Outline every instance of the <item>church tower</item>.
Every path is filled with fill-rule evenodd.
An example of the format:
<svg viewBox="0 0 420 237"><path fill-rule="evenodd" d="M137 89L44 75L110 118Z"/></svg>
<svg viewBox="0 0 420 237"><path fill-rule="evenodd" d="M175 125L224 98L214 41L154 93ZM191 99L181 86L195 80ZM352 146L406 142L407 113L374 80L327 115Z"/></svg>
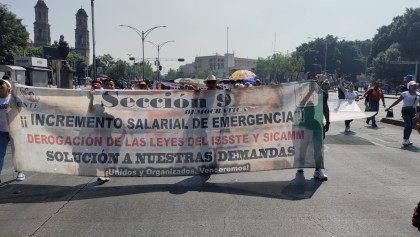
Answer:
<svg viewBox="0 0 420 237"><path fill-rule="evenodd" d="M35 8L35 12L34 33L34 46L51 46L50 26L48 23L48 8L44 1L45 0L38 0L34 8Z"/></svg>
<svg viewBox="0 0 420 237"><path fill-rule="evenodd" d="M78 54L79 53L85 57L88 62L89 62L90 53L89 44L90 46L89 41L88 20L88 16L84 9L80 8L77 13L76 15L76 19L75 40L75 50Z"/></svg>

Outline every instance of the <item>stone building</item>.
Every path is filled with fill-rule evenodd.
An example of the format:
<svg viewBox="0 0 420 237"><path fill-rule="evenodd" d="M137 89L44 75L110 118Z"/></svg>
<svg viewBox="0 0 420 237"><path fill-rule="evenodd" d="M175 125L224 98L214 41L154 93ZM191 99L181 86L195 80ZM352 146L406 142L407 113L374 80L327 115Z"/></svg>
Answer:
<svg viewBox="0 0 420 237"><path fill-rule="evenodd" d="M44 1L45 0L38 0L35 6L34 38L34 46L39 47L44 47L44 54L51 46L51 39L50 26L48 18L48 11L49 9ZM77 11L76 16L75 43L75 47L70 49L82 55L89 63L90 47L89 35L88 24L88 15L84 9L81 8ZM47 54L50 56L53 54L49 51Z"/></svg>
<svg viewBox="0 0 420 237"><path fill-rule="evenodd" d="M89 41L88 20L88 16L84 9L80 8L77 13L76 15L76 19L75 40L75 48L74 50L78 53L82 55L87 59L89 59L90 52L89 45L90 47Z"/></svg>
<svg viewBox="0 0 420 237"><path fill-rule="evenodd" d="M51 46L50 26L48 22L48 8L46 4L43 0L38 0L38 1L35 6L35 12L34 33L34 46L38 47L43 46Z"/></svg>
<svg viewBox="0 0 420 237"><path fill-rule="evenodd" d="M235 57L234 54L223 55L215 54L216 55L203 56L199 56L195 57L195 61L193 63L182 66L181 65L181 69L187 72L192 72L195 70L201 70L203 71L208 70L212 72L216 77L223 78L227 77L236 70L242 69L249 70L254 70L256 66L257 60L255 59L243 58Z"/></svg>

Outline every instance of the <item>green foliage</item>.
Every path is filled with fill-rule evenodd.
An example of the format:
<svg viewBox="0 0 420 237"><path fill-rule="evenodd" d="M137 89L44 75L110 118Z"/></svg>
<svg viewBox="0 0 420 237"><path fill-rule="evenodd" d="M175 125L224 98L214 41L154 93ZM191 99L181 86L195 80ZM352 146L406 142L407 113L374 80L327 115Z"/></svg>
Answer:
<svg viewBox="0 0 420 237"><path fill-rule="evenodd" d="M410 62L420 61L420 8L414 9L406 9L406 13L402 16L395 17L390 25L379 28L377 34L373 37L372 54L375 76L380 79L389 80L398 80L408 73L412 73L415 71L415 67L414 63L411 65L392 64L393 61L412 61Z"/></svg>
<svg viewBox="0 0 420 237"><path fill-rule="evenodd" d="M69 62L70 66L75 72L75 76L78 78L84 78L86 77L87 63L86 59L80 54L76 52L72 51L68 53L67 60Z"/></svg>
<svg viewBox="0 0 420 237"><path fill-rule="evenodd" d="M197 69L192 72L189 72L182 69L179 69L175 71L174 69L170 69L165 77L165 79L174 80L172 79L183 78L192 78L203 79L207 78L208 75L213 73L209 70L201 70Z"/></svg>
<svg viewBox="0 0 420 237"><path fill-rule="evenodd" d="M98 75L106 75L113 79L125 79L129 80L140 79L142 78L142 66L139 62L131 65L127 62L120 59L116 61L110 54L106 54L101 56L98 56L99 62L97 66L97 71ZM144 78L149 80L153 80L157 78L157 74L153 71L152 66L150 62L146 61L144 68Z"/></svg>
<svg viewBox="0 0 420 237"><path fill-rule="evenodd" d="M11 51L13 56L32 57L37 57L42 58L43 56L42 48L40 47L35 47L30 45L28 46L22 47L18 46L14 46Z"/></svg>
<svg viewBox="0 0 420 237"><path fill-rule="evenodd" d="M29 38L29 34L25 28L22 24L22 20L16 18L16 15L10 12L5 5L0 3L0 60L0 64L13 64L13 50L18 50L19 47L26 48L27 39Z"/></svg>
<svg viewBox="0 0 420 237"><path fill-rule="evenodd" d="M297 55L293 55L289 56L280 54L274 54L265 59L259 58L257 61L255 72L259 77L264 80L268 80L272 82L281 82L294 81L298 73L304 69L304 61L303 57Z"/></svg>
<svg viewBox="0 0 420 237"><path fill-rule="evenodd" d="M375 57L373 61L373 65L375 69L375 77L387 81L391 81L397 79L402 79L404 75L410 72L410 65L406 65L392 64L392 62L399 61L402 55L401 50L401 45L397 43L393 43L386 51L380 53Z"/></svg>
<svg viewBox="0 0 420 237"><path fill-rule="evenodd" d="M340 73L346 76L347 81L348 80L356 81L356 75L363 74L367 70L369 63L369 59L371 44L371 40L359 41L350 41L340 40L336 37L329 35L325 38L319 38L307 43L303 44L297 48L295 54L304 58L304 72L313 72L318 73L325 72L325 52L327 52L327 69L326 67L327 73L332 74Z"/></svg>
<svg viewBox="0 0 420 237"><path fill-rule="evenodd" d="M112 64L109 68L107 74L110 78L115 79L127 79L129 76L129 70L130 70L128 62L127 62L120 59L119 60Z"/></svg>

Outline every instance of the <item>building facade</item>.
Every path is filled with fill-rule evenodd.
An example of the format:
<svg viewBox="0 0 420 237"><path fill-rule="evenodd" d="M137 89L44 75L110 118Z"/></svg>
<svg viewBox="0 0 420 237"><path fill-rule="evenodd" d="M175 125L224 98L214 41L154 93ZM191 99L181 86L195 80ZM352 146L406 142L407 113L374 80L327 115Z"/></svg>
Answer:
<svg viewBox="0 0 420 237"><path fill-rule="evenodd" d="M50 26L48 22L48 8L44 1L42 0L38 0L38 1L35 6L35 12L34 33L34 46L38 47L43 46L50 46L51 44Z"/></svg>
<svg viewBox="0 0 420 237"><path fill-rule="evenodd" d="M217 55L205 56L199 56L195 58L195 60L192 64L195 70L204 70L202 71L208 70L212 72L216 77L222 78L229 77L233 71L242 69L249 70L254 70L256 66L257 60L255 59L242 58L234 57L234 54L222 55L215 54ZM191 69L191 65L187 68Z"/></svg>

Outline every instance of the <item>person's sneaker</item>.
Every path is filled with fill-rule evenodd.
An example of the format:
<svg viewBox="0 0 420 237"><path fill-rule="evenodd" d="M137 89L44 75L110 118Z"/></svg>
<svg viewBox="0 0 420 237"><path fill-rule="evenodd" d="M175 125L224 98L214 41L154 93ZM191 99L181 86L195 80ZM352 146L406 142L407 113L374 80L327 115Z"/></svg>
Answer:
<svg viewBox="0 0 420 237"><path fill-rule="evenodd" d="M108 177L98 177L97 180L99 182L107 182L111 179Z"/></svg>
<svg viewBox="0 0 420 237"><path fill-rule="evenodd" d="M372 124L373 129L374 128L377 128L378 126L377 127L376 123Z"/></svg>
<svg viewBox="0 0 420 237"><path fill-rule="evenodd" d="M345 130L345 132L350 132L350 127L346 127Z"/></svg>
<svg viewBox="0 0 420 237"><path fill-rule="evenodd" d="M314 178L315 178L319 179L323 181L327 181L328 177L323 171L322 169L316 169L314 173Z"/></svg>
<svg viewBox="0 0 420 237"><path fill-rule="evenodd" d="M401 143L405 146L410 145L413 143L408 140L410 139L403 139L403 143Z"/></svg>
<svg viewBox="0 0 420 237"><path fill-rule="evenodd" d="M24 181L25 179L25 174L21 172L18 172L16 179L18 181Z"/></svg>

